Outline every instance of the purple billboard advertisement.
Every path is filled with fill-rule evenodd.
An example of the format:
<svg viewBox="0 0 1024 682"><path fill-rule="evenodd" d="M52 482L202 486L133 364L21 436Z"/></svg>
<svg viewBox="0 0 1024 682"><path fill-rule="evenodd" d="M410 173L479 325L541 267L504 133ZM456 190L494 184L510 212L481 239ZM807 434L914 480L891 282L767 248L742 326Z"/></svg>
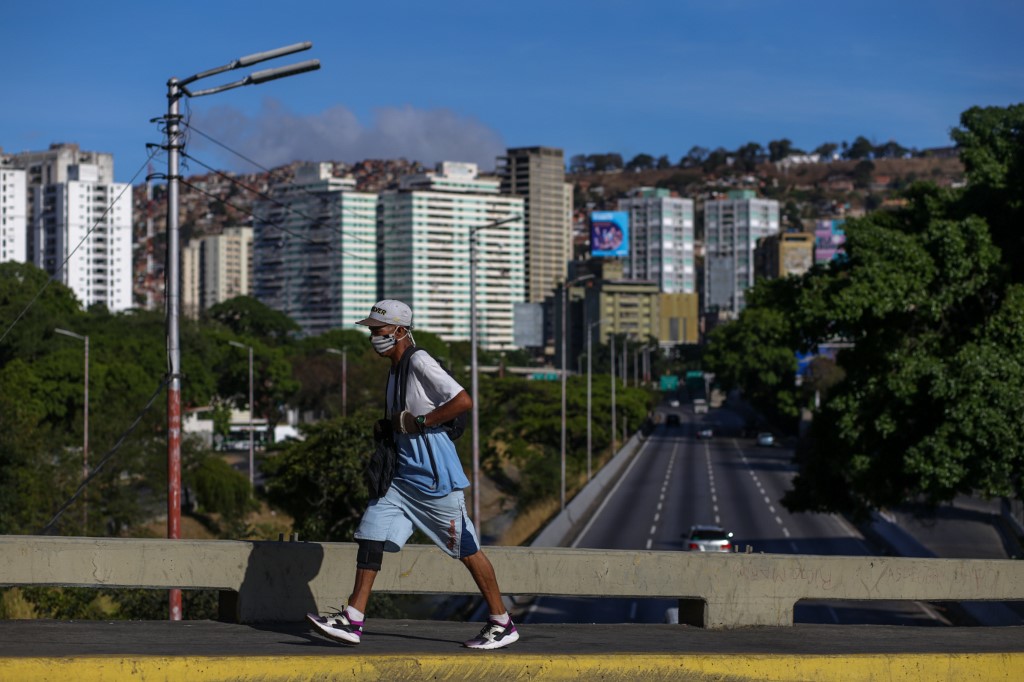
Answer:
<svg viewBox="0 0 1024 682"><path fill-rule="evenodd" d="M596 211L591 213L590 245L592 257L624 257L629 255L629 213L622 211Z"/></svg>

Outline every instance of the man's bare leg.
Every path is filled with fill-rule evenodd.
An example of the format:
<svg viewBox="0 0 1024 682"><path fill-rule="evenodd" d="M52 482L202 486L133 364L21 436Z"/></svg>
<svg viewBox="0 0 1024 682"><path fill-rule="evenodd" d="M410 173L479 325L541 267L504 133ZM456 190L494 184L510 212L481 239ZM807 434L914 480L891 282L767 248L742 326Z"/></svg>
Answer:
<svg viewBox="0 0 1024 682"><path fill-rule="evenodd" d="M348 601L348 605L365 614L375 578L378 572L374 570L361 568L357 568L353 591Z"/></svg>
<svg viewBox="0 0 1024 682"><path fill-rule="evenodd" d="M507 613L492 564L481 549L470 556L461 559L462 563L467 567L486 602L492 616L498 616Z"/></svg>

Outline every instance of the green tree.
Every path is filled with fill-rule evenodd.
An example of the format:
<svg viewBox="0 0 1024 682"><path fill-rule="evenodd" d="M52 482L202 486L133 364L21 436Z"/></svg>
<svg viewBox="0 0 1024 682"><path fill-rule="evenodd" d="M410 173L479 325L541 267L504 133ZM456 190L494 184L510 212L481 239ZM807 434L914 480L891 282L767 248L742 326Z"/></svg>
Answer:
<svg viewBox="0 0 1024 682"><path fill-rule="evenodd" d="M820 155L824 159L831 159L832 155L837 151L838 145L834 143L823 143L814 150L814 153Z"/></svg>
<svg viewBox="0 0 1024 682"><path fill-rule="evenodd" d="M764 153L763 148L759 143L751 142L737 149L736 156L742 170L749 172L753 171Z"/></svg>
<svg viewBox="0 0 1024 682"><path fill-rule="evenodd" d="M740 387L752 405L770 419L791 427L799 415L799 402L795 379L797 366L795 353L797 344L792 320L787 305L778 301L758 301L756 294L746 309L742 311L736 322L716 327L709 335L707 347L703 357L704 367L715 374L717 383L727 390ZM758 293L770 287L778 289L789 284L788 280L763 280L757 288Z"/></svg>
<svg viewBox="0 0 1024 682"><path fill-rule="evenodd" d="M653 168L655 163L655 157L645 153L640 153L635 156L626 164L625 169L628 170L648 170Z"/></svg>
<svg viewBox="0 0 1024 682"><path fill-rule="evenodd" d="M850 146L844 148L843 157L850 160L870 159L873 154L875 147L869 140L862 136L858 136Z"/></svg>
<svg viewBox="0 0 1024 682"><path fill-rule="evenodd" d="M707 148L695 145L688 151L686 155L681 158L679 166L683 168L694 168L701 167L710 152Z"/></svg>
<svg viewBox="0 0 1024 682"><path fill-rule="evenodd" d="M852 171L852 175L855 186L859 188L865 188L869 186L871 182L875 168L875 164L871 161L866 159L859 162Z"/></svg>
<svg viewBox="0 0 1024 682"><path fill-rule="evenodd" d="M49 349L38 341L50 337L55 327L74 328L76 320L83 316L80 305L73 292L61 283L54 281L42 270L30 264L11 262L0 263L0 368L13 358L29 360L46 353Z"/></svg>
<svg viewBox="0 0 1024 682"><path fill-rule="evenodd" d="M794 146L791 140L784 138L783 139L770 141L768 145L769 156L769 160L773 162L779 161L793 154L802 154L802 151Z"/></svg>
<svg viewBox="0 0 1024 682"><path fill-rule="evenodd" d="M1009 268L1012 282L1024 282L1024 232L1020 229L1024 221L1024 111L1024 103L1007 107L973 107L962 114L960 127L952 130L952 137L957 142L959 154L967 172L968 184L961 203L961 214L985 215L994 242L1001 250L1003 263Z"/></svg>
<svg viewBox="0 0 1024 682"><path fill-rule="evenodd" d="M799 307L802 327L822 340L830 335L849 340L853 345L837 357L847 377L834 386L812 426L812 443L802 454L802 468L784 502L790 508L861 512L872 507L893 505L918 496L935 503L962 493L1007 494L1018 488L1023 465L1019 411L1024 406L1010 384L1024 378L1024 351L1018 346L1024 299L1016 284L1005 290L1000 258L983 217L956 218L958 198L953 194L919 186L910 194L911 208L899 213L877 213L848 225L847 260L832 267L825 275L809 280Z"/></svg>
<svg viewBox="0 0 1024 682"><path fill-rule="evenodd" d="M317 541L351 541L368 499L363 473L372 444L372 418L348 418L321 422L304 427L305 440L287 443L276 455L265 462L264 471L268 477L267 494L271 502L294 517L294 528L303 537Z"/></svg>
<svg viewBox="0 0 1024 682"><path fill-rule="evenodd" d="M246 296L239 296L211 307L207 312L208 317L223 324L236 334L242 336L249 336L281 343L288 341L301 327L284 314L271 308L254 298Z"/></svg>

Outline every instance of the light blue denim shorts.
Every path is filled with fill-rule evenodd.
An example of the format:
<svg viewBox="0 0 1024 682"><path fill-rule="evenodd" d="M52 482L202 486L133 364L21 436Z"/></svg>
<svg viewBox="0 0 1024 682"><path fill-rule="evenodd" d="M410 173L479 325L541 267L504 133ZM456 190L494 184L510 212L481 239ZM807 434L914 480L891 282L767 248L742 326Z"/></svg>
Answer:
<svg viewBox="0 0 1024 682"><path fill-rule="evenodd" d="M385 542L385 551L398 553L412 534L415 527L422 531L443 551L454 558L465 558L479 551L479 543L474 526L467 514L464 495L460 489L441 497L430 497L396 479L384 497L371 501L362 518L355 535L356 539Z"/></svg>

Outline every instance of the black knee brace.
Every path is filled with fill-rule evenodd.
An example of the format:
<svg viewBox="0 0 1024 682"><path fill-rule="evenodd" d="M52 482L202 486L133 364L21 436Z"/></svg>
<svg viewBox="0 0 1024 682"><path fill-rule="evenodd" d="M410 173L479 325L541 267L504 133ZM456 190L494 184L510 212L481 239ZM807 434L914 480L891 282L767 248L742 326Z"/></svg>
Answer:
<svg viewBox="0 0 1024 682"><path fill-rule="evenodd" d="M357 539L358 548L357 553L357 568L378 571L381 569L384 550L384 543L380 541L374 541Z"/></svg>

